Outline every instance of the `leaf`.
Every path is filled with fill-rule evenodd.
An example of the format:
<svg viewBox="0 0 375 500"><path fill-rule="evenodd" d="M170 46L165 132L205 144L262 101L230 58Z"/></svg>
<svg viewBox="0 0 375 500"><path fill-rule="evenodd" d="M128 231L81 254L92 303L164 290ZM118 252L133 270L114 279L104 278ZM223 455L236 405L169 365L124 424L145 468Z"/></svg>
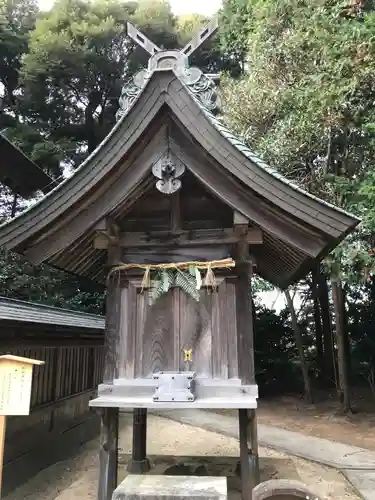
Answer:
<svg viewBox="0 0 375 500"><path fill-rule="evenodd" d="M192 277L190 273L186 273L179 269L177 269L175 281L176 285L181 288L184 292L198 302L200 299L200 295L197 289L197 285L195 277Z"/></svg>
<svg viewBox="0 0 375 500"><path fill-rule="evenodd" d="M168 292L173 282L173 275L171 280L171 274L166 270L163 270L162 273L162 282L163 292L166 293Z"/></svg>
<svg viewBox="0 0 375 500"><path fill-rule="evenodd" d="M152 283L151 296L151 300L153 304L155 302L165 293L163 288L163 284L162 280L154 280Z"/></svg>
<svg viewBox="0 0 375 500"><path fill-rule="evenodd" d="M202 285L202 279L200 271L198 268L195 268L196 287L197 290L200 290Z"/></svg>

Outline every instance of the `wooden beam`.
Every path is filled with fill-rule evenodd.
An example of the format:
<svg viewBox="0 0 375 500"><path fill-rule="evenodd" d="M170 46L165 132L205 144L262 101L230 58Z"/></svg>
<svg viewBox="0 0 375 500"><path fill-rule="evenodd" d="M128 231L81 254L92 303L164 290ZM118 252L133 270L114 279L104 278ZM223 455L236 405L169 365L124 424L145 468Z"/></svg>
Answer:
<svg viewBox="0 0 375 500"><path fill-rule="evenodd" d="M185 47L181 50L185 55L189 56L193 54L201 45L213 36L216 32L218 28L218 17L214 16L210 22L193 37Z"/></svg>
<svg viewBox="0 0 375 500"><path fill-rule="evenodd" d="M175 193L171 195L171 218L170 225L172 232L176 232L181 230L181 201L180 190Z"/></svg>
<svg viewBox="0 0 375 500"><path fill-rule="evenodd" d="M164 247L167 245L173 245L179 247L184 247L212 245L224 245L237 243L242 237L242 234L238 235L235 229L230 228L224 229L208 229L191 230L169 231L156 231L147 233L145 232L130 233L120 236L120 243L121 247L130 248L143 248ZM244 240L249 244L263 244L263 235L261 230L257 228L248 228Z"/></svg>
<svg viewBox="0 0 375 500"><path fill-rule="evenodd" d="M129 37L136 43L140 46L152 56L161 50L160 48L151 41L131 23L127 21L127 32Z"/></svg>
<svg viewBox="0 0 375 500"><path fill-rule="evenodd" d="M240 224L241 225L247 225L247 227L249 223L249 219L238 211L233 211L233 223L235 226Z"/></svg>
<svg viewBox="0 0 375 500"><path fill-rule="evenodd" d="M100 232L97 232L94 237L93 244L94 249L103 250L107 250L109 246L110 242L108 235L104 234Z"/></svg>
<svg viewBox="0 0 375 500"><path fill-rule="evenodd" d="M112 219L107 217L102 219L96 224L94 228L95 234L94 238L93 245L95 249L105 250L109 248L109 245L113 245L117 244L120 234L120 228Z"/></svg>

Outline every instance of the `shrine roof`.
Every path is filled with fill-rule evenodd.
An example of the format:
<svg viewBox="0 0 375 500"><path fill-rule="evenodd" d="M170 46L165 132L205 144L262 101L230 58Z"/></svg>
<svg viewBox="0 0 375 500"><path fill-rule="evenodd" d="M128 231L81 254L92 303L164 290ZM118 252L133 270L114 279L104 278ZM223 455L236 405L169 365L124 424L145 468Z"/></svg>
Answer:
<svg viewBox="0 0 375 500"><path fill-rule="evenodd" d="M0 322L11 322L32 323L40 325L46 324L51 325L67 327L78 328L82 330L88 329L101 331L104 330L104 325L105 321L103 316L57 307L49 306L42 304L4 297L0 297Z"/></svg>
<svg viewBox="0 0 375 500"><path fill-rule="evenodd" d="M53 179L47 175L44 171L29 158L24 153L5 137L4 133L0 133L0 181L15 193L25 198L29 197L39 191L46 192L53 182Z"/></svg>
<svg viewBox="0 0 375 500"><path fill-rule="evenodd" d="M93 240L96 226L105 216L115 220L123 220L131 207L155 182L151 168L170 147L175 156L210 191L233 209L241 213L264 232L264 244L255 249L259 274L282 289L308 272L312 265L341 241L359 222L358 218L313 196L286 179L260 159L213 114L217 101L214 88L208 78L196 69L188 68L175 70L169 67L141 73L124 88L118 122L107 137L76 171L72 176L23 213L0 227L0 245L25 255L33 263L47 262L57 267L101 281L105 278L105 251L93 248Z"/></svg>

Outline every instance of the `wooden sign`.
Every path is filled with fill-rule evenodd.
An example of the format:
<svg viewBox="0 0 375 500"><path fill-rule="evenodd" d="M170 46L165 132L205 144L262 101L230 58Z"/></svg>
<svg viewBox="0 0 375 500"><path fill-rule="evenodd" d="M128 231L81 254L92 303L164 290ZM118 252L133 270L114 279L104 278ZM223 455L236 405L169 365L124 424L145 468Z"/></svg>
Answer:
<svg viewBox="0 0 375 500"><path fill-rule="evenodd" d="M13 415L28 415L30 411L30 405L32 385L32 373L33 365L41 365L45 362L37 360L10 355L2 355L0 358L0 499L1 497L1 490L3 466L5 438L6 422L6 416Z"/></svg>

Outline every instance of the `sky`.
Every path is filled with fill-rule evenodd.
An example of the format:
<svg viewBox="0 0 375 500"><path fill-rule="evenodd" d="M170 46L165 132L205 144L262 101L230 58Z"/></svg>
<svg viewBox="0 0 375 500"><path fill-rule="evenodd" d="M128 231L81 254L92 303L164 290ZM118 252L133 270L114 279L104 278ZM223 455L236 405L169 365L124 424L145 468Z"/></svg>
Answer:
<svg viewBox="0 0 375 500"><path fill-rule="evenodd" d="M211 15L216 12L217 12L221 5L221 0L170 0L171 7L173 12L177 15L182 15L192 13L196 13L204 15ZM40 8L44 10L48 10L53 4L54 0L39 0L39 4Z"/></svg>

